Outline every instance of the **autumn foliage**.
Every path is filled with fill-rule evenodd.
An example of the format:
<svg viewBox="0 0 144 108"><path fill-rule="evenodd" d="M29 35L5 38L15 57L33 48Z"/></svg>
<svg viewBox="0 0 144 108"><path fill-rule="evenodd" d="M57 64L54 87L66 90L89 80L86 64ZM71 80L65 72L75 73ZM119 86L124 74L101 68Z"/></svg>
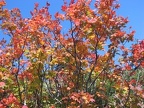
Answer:
<svg viewBox="0 0 144 108"><path fill-rule="evenodd" d="M69 2L64 1L60 11L56 13L55 12L53 17L49 12L49 8L50 4L47 2L45 7L39 9L39 4L36 3L33 11L31 11L31 18L22 18L19 8L15 8L11 10L5 9L6 2L2 0L0 2L0 28L5 34L9 36L10 40L4 38L0 42L0 108L105 108L143 108L144 104L144 62L144 40L134 43L130 48L126 47L126 43L134 40L134 35L135 31L133 31L129 28L128 33L125 29L129 19L117 15L116 11L120 6L116 0L97 0L93 2L90 0L72 0ZM62 22L67 22L67 29L63 30Z"/></svg>

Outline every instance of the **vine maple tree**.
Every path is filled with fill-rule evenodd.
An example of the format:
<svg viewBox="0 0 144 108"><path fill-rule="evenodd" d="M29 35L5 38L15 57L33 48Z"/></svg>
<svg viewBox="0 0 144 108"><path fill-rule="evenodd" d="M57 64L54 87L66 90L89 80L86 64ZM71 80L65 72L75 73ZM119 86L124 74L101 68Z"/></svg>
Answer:
<svg viewBox="0 0 144 108"><path fill-rule="evenodd" d="M116 11L120 6L116 0L99 0L95 1L93 10L90 6L91 0L72 0L69 2L64 1L64 3L61 8L62 13L59 12L55 13L54 18L50 15L49 10L50 3L46 3L45 7L39 9L39 4L36 2L34 9L31 13L31 18L22 18L19 8L15 8L11 10L5 9L6 2L2 0L0 2L0 27L3 32L10 37L10 40L1 39L0 44L0 108L75 108L97 108L110 107L114 108L129 107L134 108L143 106L144 92L144 84L143 80L144 76L143 72L144 62L144 42L143 40L131 46L131 48L126 48L125 43L128 42L133 41L134 31L128 33L124 30L129 19L117 15ZM63 28L61 24L64 21L69 22L69 26L68 30L62 33ZM115 57L119 59L119 61L115 61Z"/></svg>

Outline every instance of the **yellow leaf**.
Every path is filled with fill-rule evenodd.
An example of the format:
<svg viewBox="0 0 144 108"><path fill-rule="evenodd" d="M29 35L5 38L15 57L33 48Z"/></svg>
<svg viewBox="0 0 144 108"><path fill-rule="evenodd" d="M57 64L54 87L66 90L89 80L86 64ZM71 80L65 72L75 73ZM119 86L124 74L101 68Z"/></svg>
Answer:
<svg viewBox="0 0 144 108"><path fill-rule="evenodd" d="M92 34L87 37L90 39L94 39L95 38L95 34Z"/></svg>

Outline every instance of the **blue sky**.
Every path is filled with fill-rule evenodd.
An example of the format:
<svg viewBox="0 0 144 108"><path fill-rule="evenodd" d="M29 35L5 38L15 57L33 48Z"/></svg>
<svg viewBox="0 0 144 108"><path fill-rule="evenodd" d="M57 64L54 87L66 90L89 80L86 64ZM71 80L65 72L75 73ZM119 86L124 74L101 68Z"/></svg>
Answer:
<svg viewBox="0 0 144 108"><path fill-rule="evenodd" d="M124 17L128 17L129 21L129 22L128 26L132 26L133 29L136 30L135 38L140 39L144 39L144 12L143 14L144 8L144 0L119 0L119 2L121 6L118 11L118 14L124 16Z"/></svg>
<svg viewBox="0 0 144 108"><path fill-rule="evenodd" d="M128 26L132 26L132 29L135 30L136 30L135 38L138 39L144 39L144 16L143 12L144 8L144 0L119 0L119 2L121 6L121 7L118 9L117 14L125 17L128 17L129 21ZM7 5L6 8L11 9L16 7L20 9L23 17L30 17L30 11L33 10L34 4L36 2L38 2L40 5L40 7L45 6L45 4L47 1L51 4L50 9L50 13L54 13L60 10L61 9L60 5L61 6L63 0L6 0ZM1 32L0 30L0 40L3 36Z"/></svg>

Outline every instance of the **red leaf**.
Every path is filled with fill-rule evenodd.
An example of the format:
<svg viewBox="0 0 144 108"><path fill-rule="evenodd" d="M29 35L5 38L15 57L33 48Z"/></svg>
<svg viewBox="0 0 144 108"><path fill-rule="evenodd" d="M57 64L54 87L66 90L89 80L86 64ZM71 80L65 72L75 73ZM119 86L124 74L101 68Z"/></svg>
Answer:
<svg viewBox="0 0 144 108"><path fill-rule="evenodd" d="M64 4L62 7L62 11L66 11L67 8Z"/></svg>
<svg viewBox="0 0 144 108"><path fill-rule="evenodd" d="M35 3L35 4L36 9L39 5L38 3Z"/></svg>
<svg viewBox="0 0 144 108"><path fill-rule="evenodd" d="M5 83L4 82L0 82L0 87L4 87L5 85Z"/></svg>
<svg viewBox="0 0 144 108"><path fill-rule="evenodd" d="M136 81L137 80L133 79L128 83L133 84L137 83L136 82Z"/></svg>
<svg viewBox="0 0 144 108"><path fill-rule="evenodd" d="M23 105L22 108L29 108L25 105Z"/></svg>

